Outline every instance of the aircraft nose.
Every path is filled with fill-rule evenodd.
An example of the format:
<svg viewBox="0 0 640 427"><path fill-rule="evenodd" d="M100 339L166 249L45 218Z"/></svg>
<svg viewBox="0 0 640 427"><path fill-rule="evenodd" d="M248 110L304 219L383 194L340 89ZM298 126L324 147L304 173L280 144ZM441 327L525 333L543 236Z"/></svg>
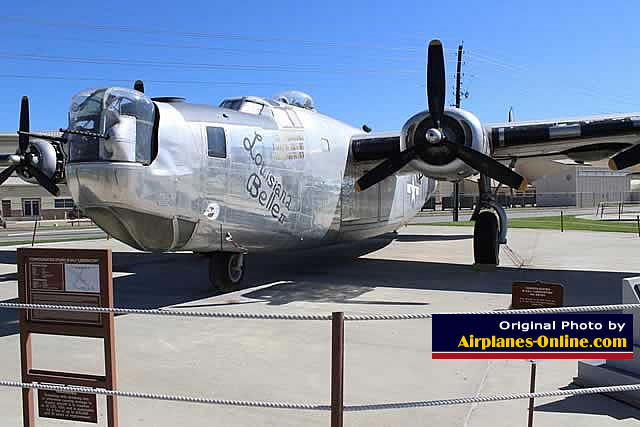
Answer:
<svg viewBox="0 0 640 427"><path fill-rule="evenodd" d="M99 226L109 234L135 248L150 251L163 251L176 250L187 244L194 232L196 223L174 215L175 207L171 200L162 200L163 206L159 209L159 199L163 199L162 194L172 192L166 188L158 188L165 183L145 179L145 171L142 165L85 163L67 165L67 184L79 208Z"/></svg>

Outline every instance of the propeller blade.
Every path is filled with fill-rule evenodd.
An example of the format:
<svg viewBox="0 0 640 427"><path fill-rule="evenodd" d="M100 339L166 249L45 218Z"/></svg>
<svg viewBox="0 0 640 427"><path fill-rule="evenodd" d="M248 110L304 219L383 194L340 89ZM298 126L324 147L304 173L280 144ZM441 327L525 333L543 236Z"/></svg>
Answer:
<svg viewBox="0 0 640 427"><path fill-rule="evenodd" d="M0 173L0 185L2 184L12 175L16 168L16 166L12 165L10 166Z"/></svg>
<svg viewBox="0 0 640 427"><path fill-rule="evenodd" d="M29 172L38 182L38 183L53 195L55 196L59 196L60 191L57 185L48 178L41 170L36 167L29 164L24 166Z"/></svg>
<svg viewBox="0 0 640 427"><path fill-rule="evenodd" d="M461 160L481 173L486 175L495 180L520 191L525 191L527 187L528 183L526 179L508 167L499 162L493 158L471 148L444 140L443 143L447 144L456 154Z"/></svg>
<svg viewBox="0 0 640 427"><path fill-rule="evenodd" d="M610 159L608 163L610 169L615 170L621 170L640 163L640 145L635 145L630 148L617 154Z"/></svg>
<svg viewBox="0 0 640 427"><path fill-rule="evenodd" d="M432 40L429 44L428 50L427 71L427 98L429 111L438 129L440 126L440 121L443 115L445 104L446 87L444 57L442 43L438 40Z"/></svg>
<svg viewBox="0 0 640 427"><path fill-rule="evenodd" d="M363 191L388 177L388 176L392 175L403 167L415 157L415 146L412 147L394 156L389 158L361 177L356 183L355 188L357 192Z"/></svg>
<svg viewBox="0 0 640 427"><path fill-rule="evenodd" d="M21 103L20 116L19 131L28 133L30 129L29 114L29 101L27 96L23 96ZM28 147L29 141L29 136L23 133L19 133L19 151L22 155L25 153Z"/></svg>
<svg viewBox="0 0 640 427"><path fill-rule="evenodd" d="M134 84L134 90L144 93L144 84L142 80L136 80Z"/></svg>

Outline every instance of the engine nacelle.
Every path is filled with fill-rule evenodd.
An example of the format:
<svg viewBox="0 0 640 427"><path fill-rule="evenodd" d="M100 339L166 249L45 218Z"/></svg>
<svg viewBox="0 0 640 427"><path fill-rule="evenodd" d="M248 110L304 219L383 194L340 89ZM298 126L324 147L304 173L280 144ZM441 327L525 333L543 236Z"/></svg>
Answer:
<svg viewBox="0 0 640 427"><path fill-rule="evenodd" d="M433 144L427 141L426 136L427 131L435 126L428 111L424 111L412 116L403 126L400 139L400 150L403 151L417 144L423 147L419 152L419 159L412 160L409 165L427 176L442 180L453 181L458 181L476 173L476 171L461 160L445 144ZM440 124L441 131L448 140L457 143L463 144L485 154L489 154L489 144L479 120L476 116L467 111L449 106L445 111Z"/></svg>
<svg viewBox="0 0 640 427"><path fill-rule="evenodd" d="M43 140L34 138L30 141L28 149L26 154L31 164L39 169L44 175L56 183L64 182L64 155L60 143ZM37 180L29 175L28 171L18 168L16 171L19 177L27 182L37 184Z"/></svg>

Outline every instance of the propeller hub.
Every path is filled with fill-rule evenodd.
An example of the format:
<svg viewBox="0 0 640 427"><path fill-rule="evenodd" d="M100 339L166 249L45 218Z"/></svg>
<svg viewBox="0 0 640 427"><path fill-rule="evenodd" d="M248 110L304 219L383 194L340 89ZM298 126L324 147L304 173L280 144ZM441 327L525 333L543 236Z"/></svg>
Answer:
<svg viewBox="0 0 640 427"><path fill-rule="evenodd" d="M12 165L16 165L20 164L23 160L23 156L16 154L9 156L9 161Z"/></svg>
<svg viewBox="0 0 640 427"><path fill-rule="evenodd" d="M438 144L442 142L443 138L443 134L439 129L433 128L431 128L427 130L425 137L426 137L426 141L432 144Z"/></svg>

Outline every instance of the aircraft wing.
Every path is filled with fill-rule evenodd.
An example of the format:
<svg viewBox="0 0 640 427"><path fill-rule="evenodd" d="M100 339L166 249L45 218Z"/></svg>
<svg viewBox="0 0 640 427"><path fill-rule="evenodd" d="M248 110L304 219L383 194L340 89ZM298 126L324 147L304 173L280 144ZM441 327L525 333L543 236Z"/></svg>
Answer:
<svg viewBox="0 0 640 427"><path fill-rule="evenodd" d="M515 160L515 171L531 182L541 177L564 173L572 166L583 166L610 167L614 169L623 169L629 173L640 172L640 113L628 113L539 121L497 123L483 126L483 130L489 141L489 152L492 157L506 165L514 166L511 162ZM378 162L400 153L400 132L395 132L360 134L352 137L351 144L352 159L356 162Z"/></svg>
<svg viewBox="0 0 640 427"><path fill-rule="evenodd" d="M505 160L531 157L554 156L563 156L577 162L593 162L606 159L640 143L640 113L628 113L543 121L501 123L484 126L485 134L489 137L492 155L496 160ZM615 166L631 166L628 161L610 165L617 169L623 169ZM630 153L640 163L640 153Z"/></svg>
<svg viewBox="0 0 640 427"><path fill-rule="evenodd" d="M400 132L378 132L372 133L354 135L351 139L351 152L353 156L353 160L357 162L381 160L385 159L390 155L400 153Z"/></svg>

